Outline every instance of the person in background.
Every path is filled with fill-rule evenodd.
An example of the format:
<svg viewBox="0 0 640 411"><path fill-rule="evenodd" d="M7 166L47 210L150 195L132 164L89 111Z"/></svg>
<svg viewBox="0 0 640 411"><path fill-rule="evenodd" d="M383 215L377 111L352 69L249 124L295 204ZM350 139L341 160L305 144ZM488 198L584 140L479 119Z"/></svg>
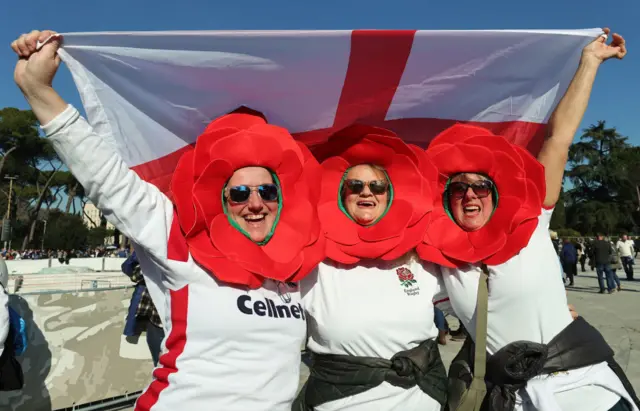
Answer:
<svg viewBox="0 0 640 411"><path fill-rule="evenodd" d="M561 246L560 240L556 231L550 230L549 231L550 237L555 250L558 255L560 254Z"/></svg>
<svg viewBox="0 0 640 411"><path fill-rule="evenodd" d="M444 312L438 308L434 306L434 321L439 333L438 334L438 343L441 345L446 345L447 341L446 337L449 332L449 328L448 323L446 320Z"/></svg>
<svg viewBox="0 0 640 411"><path fill-rule="evenodd" d="M589 261L589 266L591 271L595 271L596 263L595 265L594 245L595 239L593 238L589 238L586 243L587 250L587 254Z"/></svg>
<svg viewBox="0 0 640 411"><path fill-rule="evenodd" d="M616 248L619 254L621 262L628 280L633 281L633 268L635 253L634 248L634 242L628 238L626 234L623 234L620 239L616 244Z"/></svg>
<svg viewBox="0 0 640 411"><path fill-rule="evenodd" d="M563 269L569 279L569 284L570 286L574 285L574 276L577 275L577 261L578 259L576 247L573 245L569 239L565 239L562 248L560 256Z"/></svg>
<svg viewBox="0 0 640 411"><path fill-rule="evenodd" d="M607 290L609 294L613 293L615 289L615 282L613 278L613 273L611 265L612 253L612 248L609 241L605 240L603 234L597 234L597 238L593 244L593 262L594 260L600 291L598 292L602 295L605 291L604 278L606 278Z"/></svg>
<svg viewBox="0 0 640 411"><path fill-rule="evenodd" d="M585 241L584 238L580 238L577 243L576 247L578 251L578 258L581 268L581 272L586 272L585 266L587 258L587 246Z"/></svg>
<svg viewBox="0 0 640 411"><path fill-rule="evenodd" d="M616 291L621 291L621 286L619 278L617 274L617 270L622 269L622 264L619 253L617 249L612 237L607 237L611 248L611 265L613 276L613 280L616 286Z"/></svg>
<svg viewBox="0 0 640 411"><path fill-rule="evenodd" d="M139 335L142 330L146 330L146 340L153 360L154 366L157 366L161 350L161 345L165 335L163 327L157 310L152 300L142 275L139 262L135 250L122 264L121 269L136 285L131 300L123 334L129 337Z"/></svg>

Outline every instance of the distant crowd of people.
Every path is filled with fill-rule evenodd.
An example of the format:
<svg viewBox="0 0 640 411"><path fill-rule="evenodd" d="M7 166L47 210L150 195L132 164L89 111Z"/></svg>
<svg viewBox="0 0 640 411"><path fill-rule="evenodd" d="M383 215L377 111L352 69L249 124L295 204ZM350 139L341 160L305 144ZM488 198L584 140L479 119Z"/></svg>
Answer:
<svg viewBox="0 0 640 411"><path fill-rule="evenodd" d="M598 278L600 293L611 293L621 290L619 278L617 274L617 270L624 270L627 280L634 281L634 261L640 250L640 237L632 238L626 234L622 234L619 238L599 234L594 238L565 239L561 241L556 232L550 230L550 235L559 257L563 271L567 278L570 286L574 284L574 278L578 273L578 264L580 264L581 272L586 272L587 262L591 269L596 271Z"/></svg>
<svg viewBox="0 0 640 411"><path fill-rule="evenodd" d="M111 257L126 258L130 255L129 251L123 248L108 249L104 247L98 247L96 248L64 250L56 249L38 249L16 250L3 248L0 253L5 260L32 260L47 259L51 258L61 260L61 262L67 262L72 258L90 258Z"/></svg>

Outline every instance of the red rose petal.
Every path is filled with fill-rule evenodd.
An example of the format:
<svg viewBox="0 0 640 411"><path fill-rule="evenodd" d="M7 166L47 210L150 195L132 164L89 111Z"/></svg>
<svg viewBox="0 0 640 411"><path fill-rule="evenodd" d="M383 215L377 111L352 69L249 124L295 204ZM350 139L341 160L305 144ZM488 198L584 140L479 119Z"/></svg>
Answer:
<svg viewBox="0 0 640 411"><path fill-rule="evenodd" d="M217 160L208 165L193 187L192 194L197 210L204 216L206 225L209 226L214 217L224 212L221 201L222 195L226 182L233 172L229 164L223 161Z"/></svg>
<svg viewBox="0 0 640 411"><path fill-rule="evenodd" d="M401 243L401 237L396 237L384 240L380 240L373 242L361 242L353 246L344 246L343 249L348 255L355 256L366 259L376 259L382 257L387 252Z"/></svg>
<svg viewBox="0 0 640 411"><path fill-rule="evenodd" d="M310 227L309 220L314 214L313 210L310 204L305 202L299 202L295 204L290 203L286 205L288 208L287 212L283 209L280 220L277 225L273 237L263 248L266 254L274 261L280 263L284 263L292 261L300 251L308 242L308 234Z"/></svg>
<svg viewBox="0 0 640 411"><path fill-rule="evenodd" d="M266 123L264 116L258 112L249 113L247 112L236 112L225 115L213 120L202 133L206 134L214 131L218 129L230 128L235 129L246 129L257 125Z"/></svg>
<svg viewBox="0 0 640 411"><path fill-rule="evenodd" d="M422 219L412 226L405 229L405 231L398 246L383 255L382 260L391 261L401 257L405 254L413 249L420 244L425 234L431 218L430 214L425 214Z"/></svg>
<svg viewBox="0 0 640 411"><path fill-rule="evenodd" d="M465 146L463 150L456 146L451 146L448 150L444 150L435 156L430 155L431 160L441 173L449 176L461 172L460 170L464 170L464 172L472 172L485 173L492 169L494 162L492 152L485 147L475 146Z"/></svg>
<svg viewBox="0 0 640 411"><path fill-rule="evenodd" d="M334 261L339 262L345 264L354 264L360 262L360 257L353 256L344 252L341 246L334 242L327 239L326 246L326 253L328 258Z"/></svg>
<svg viewBox="0 0 640 411"><path fill-rule="evenodd" d="M194 183L193 172L193 160L194 152L191 150L184 153L180 159L173 174L171 186L173 197L173 201L179 213L178 219L183 230L187 234L193 229L196 222L196 213L193 202L192 195L192 191Z"/></svg>
<svg viewBox="0 0 640 411"><path fill-rule="evenodd" d="M341 155L351 166L362 164L375 164L387 169L390 161L394 154L395 154L391 148L375 143L369 140L364 140L356 145L352 146Z"/></svg>
<svg viewBox="0 0 640 411"><path fill-rule="evenodd" d="M327 238L338 243L346 245L356 245L360 240L357 229L359 226L345 215L336 205L330 204L323 204L318 207L318 215Z"/></svg>
<svg viewBox="0 0 640 411"><path fill-rule="evenodd" d="M429 148L435 147L441 144L456 144L469 138L477 136L493 136L493 133L486 129L481 127L464 124L457 124L448 128L442 132L431 141Z"/></svg>
<svg viewBox="0 0 640 411"><path fill-rule="evenodd" d="M371 242L382 241L400 236L404 230L398 230L398 227L406 227L412 215L412 205L401 199L395 199L388 211L381 220L371 226L359 226L358 231L358 235L360 239L366 242Z"/></svg>

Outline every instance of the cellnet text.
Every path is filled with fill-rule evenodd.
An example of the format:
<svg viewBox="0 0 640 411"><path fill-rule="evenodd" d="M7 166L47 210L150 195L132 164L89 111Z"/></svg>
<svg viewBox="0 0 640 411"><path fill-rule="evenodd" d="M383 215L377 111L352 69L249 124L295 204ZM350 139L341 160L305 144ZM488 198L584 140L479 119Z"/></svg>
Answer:
<svg viewBox="0 0 640 411"><path fill-rule="evenodd" d="M303 308L300 304L276 304L272 299L266 298L263 302L262 300L252 301L251 297L247 295L243 295L237 298L237 306L240 311L245 314L250 315L265 316L275 318L293 318L306 320Z"/></svg>

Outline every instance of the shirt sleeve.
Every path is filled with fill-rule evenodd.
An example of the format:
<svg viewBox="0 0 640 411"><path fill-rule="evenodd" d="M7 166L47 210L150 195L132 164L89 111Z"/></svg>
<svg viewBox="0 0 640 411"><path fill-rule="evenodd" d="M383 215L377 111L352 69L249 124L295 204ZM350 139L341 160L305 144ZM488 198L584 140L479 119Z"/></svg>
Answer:
<svg viewBox="0 0 640 411"><path fill-rule="evenodd" d="M69 105L67 109L41 128L52 142L55 150L74 176L84 188L88 198L101 210L106 219L134 242L150 253L161 258L166 257L168 236L173 216L173 206L169 199L154 186L140 179L138 175L128 167L113 146L97 135L85 119L81 117L76 109Z"/></svg>
<svg viewBox="0 0 640 411"><path fill-rule="evenodd" d="M549 230L550 225L550 221L552 217L554 209L555 208L542 208L541 214L539 217L539 227L546 230Z"/></svg>

